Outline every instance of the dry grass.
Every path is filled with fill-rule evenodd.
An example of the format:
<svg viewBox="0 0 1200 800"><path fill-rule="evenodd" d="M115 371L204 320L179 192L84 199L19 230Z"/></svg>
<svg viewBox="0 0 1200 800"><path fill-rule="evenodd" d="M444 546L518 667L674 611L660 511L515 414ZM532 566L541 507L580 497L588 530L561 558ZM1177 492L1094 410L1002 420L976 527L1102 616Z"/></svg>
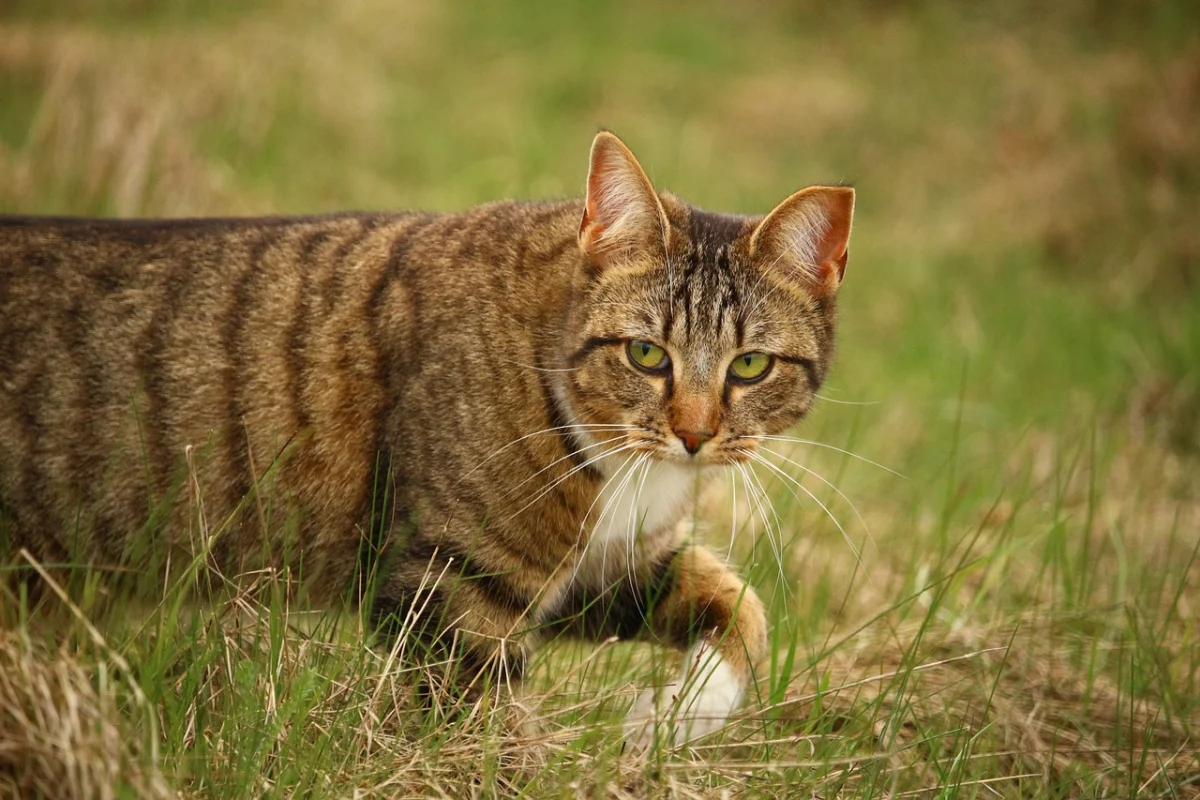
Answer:
<svg viewBox="0 0 1200 800"><path fill-rule="evenodd" d="M951 758L985 761L984 772L1016 782L1025 780L1025 790L1093 775L1094 785L1119 793L1200 796L1200 785L1195 782L1198 748L1194 739L1200 715L1181 716L1169 704L1146 698L1131 699L1126 691L1106 675L1089 678L1078 665L1079 634L1069 631L1069 621L1033 618L985 629L941 633L921 651L927 660L913 666L903 658L921 632L913 626L859 643L851 653L834 654L820 669L825 690L800 696L795 702L820 702L826 713L860 717L869 708L881 752L885 752L890 769L907 771L917 785L932 789L946 782L936 765ZM1134 651L1134 645L1105 644L1105 658L1121 659ZM987 731L988 747L961 747ZM950 731L931 738L929 730Z"/></svg>
<svg viewBox="0 0 1200 800"><path fill-rule="evenodd" d="M0 629L0 797L25 798L102 799L122 797L157 798L173 796L154 761L153 743L149 749L121 709L127 699L121 689L122 677L111 662L96 662L68 648L55 651L19 632Z"/></svg>

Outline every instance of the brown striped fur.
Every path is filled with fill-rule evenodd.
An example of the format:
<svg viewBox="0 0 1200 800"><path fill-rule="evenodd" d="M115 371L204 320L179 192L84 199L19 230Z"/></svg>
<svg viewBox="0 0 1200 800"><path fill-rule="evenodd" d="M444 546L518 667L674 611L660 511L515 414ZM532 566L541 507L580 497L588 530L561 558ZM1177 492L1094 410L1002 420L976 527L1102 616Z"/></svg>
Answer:
<svg viewBox="0 0 1200 800"><path fill-rule="evenodd" d="M661 500L672 505L636 531L632 561L603 541L605 563L587 553L601 509L596 498L629 453L669 484L675 471L710 473L756 446L751 436L779 432L806 413L832 357L834 296L844 265L853 195L849 189L817 188L795 195L765 219L706 213L652 189L629 151L609 133L595 139L586 200L536 204L503 201L458 214L353 214L300 218L157 221L0 218L0 527L10 553L23 546L41 560L145 566L154 552L196 553L207 531L213 560L227 575L299 558L307 590L320 599L359 595L364 564L381 570L372 618L391 631L411 629L404 622L422 586L432 624L422 628L430 642L454 642L465 667L500 664L517 675L535 628L595 637L651 635L681 647L707 640L746 683L767 639L758 599L716 556L683 542L680 527L691 489ZM770 352L776 359L765 380L744 385L726 377L729 358L746 349ZM664 375L650 375L629 362L627 340L647 339L667 348L674 366ZM679 444L694 428L703 443L695 457ZM634 448L597 461L593 457L627 443ZM575 424L635 426L631 428L569 428Z"/></svg>

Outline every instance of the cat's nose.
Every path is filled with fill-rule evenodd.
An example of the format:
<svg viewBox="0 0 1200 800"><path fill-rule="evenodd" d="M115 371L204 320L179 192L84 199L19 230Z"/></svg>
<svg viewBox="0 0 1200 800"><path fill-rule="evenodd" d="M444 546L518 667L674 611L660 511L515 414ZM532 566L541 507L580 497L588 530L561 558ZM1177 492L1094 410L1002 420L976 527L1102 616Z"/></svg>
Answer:
<svg viewBox="0 0 1200 800"><path fill-rule="evenodd" d="M675 429L674 432L681 440L685 449L689 454L694 455L697 453L703 443L713 438L715 432L709 431L699 431Z"/></svg>

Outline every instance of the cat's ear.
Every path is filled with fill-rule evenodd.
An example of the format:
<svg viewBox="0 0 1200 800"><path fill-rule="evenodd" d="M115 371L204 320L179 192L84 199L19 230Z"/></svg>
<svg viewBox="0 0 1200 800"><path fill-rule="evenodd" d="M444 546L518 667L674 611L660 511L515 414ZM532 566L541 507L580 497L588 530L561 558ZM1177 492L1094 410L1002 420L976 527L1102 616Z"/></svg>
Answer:
<svg viewBox="0 0 1200 800"><path fill-rule="evenodd" d="M634 155L618 137L603 130L595 138L592 145L584 211L579 232L580 247L596 265L603 267L622 261L628 254L660 243L665 246L668 223L664 210L654 189Z"/></svg>
<svg viewBox="0 0 1200 800"><path fill-rule="evenodd" d="M817 296L832 295L840 285L847 262L855 196L853 188L817 186L805 189L791 196L777 207L759 224L751 238L751 253L767 268L783 270L802 283L807 290Z"/></svg>

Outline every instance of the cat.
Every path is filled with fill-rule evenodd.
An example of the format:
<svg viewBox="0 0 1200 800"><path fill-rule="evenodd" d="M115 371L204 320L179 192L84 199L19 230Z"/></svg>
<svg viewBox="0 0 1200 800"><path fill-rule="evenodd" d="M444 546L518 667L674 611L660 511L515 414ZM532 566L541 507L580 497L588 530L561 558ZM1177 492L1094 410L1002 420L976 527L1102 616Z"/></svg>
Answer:
<svg viewBox="0 0 1200 800"><path fill-rule="evenodd" d="M498 202L461 213L353 213L314 217L176 220L107 220L0 217L0 546L49 563L121 564L160 572L163 551L203 559L231 576L264 566L299 563L304 587L315 599L364 598L365 573L374 575L369 617L383 636L405 636L455 657L459 682L494 673L517 682L533 646L551 636L647 638L688 652L679 679L657 692L647 688L630 709L626 728L639 743L661 734L682 742L718 729L739 705L768 646L765 610L755 593L711 550L689 541L683 527L705 482L805 415L829 369L834 343L836 294L846 267L855 193L849 187L815 186L793 194L763 218L710 213L655 190L630 149L604 130L592 141L585 199L543 203Z"/></svg>

